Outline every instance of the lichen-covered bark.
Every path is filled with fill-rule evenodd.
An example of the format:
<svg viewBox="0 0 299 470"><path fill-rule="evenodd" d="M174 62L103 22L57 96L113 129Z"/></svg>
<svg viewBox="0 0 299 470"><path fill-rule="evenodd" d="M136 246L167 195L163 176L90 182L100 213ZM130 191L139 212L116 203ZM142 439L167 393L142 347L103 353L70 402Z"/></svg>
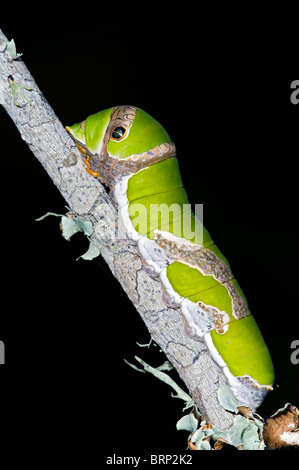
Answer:
<svg viewBox="0 0 299 470"><path fill-rule="evenodd" d="M0 30L0 101L16 125L22 138L29 146L35 156L43 166L65 199L72 211L81 218L92 222L94 231L90 239L100 248L103 257L143 319L153 339L161 348L177 370L206 420L224 431L233 424L233 415L222 408L217 399L217 389L226 382L218 366L213 362L204 344L192 340L185 334L179 310L167 308L162 301L160 282L147 276L142 268L139 256L134 247L123 243L116 237L117 214L103 186L85 171L76 147L34 81L22 60L13 60L7 48L7 39ZM11 80L23 87L22 92L30 104L21 95L15 104L10 84Z"/></svg>

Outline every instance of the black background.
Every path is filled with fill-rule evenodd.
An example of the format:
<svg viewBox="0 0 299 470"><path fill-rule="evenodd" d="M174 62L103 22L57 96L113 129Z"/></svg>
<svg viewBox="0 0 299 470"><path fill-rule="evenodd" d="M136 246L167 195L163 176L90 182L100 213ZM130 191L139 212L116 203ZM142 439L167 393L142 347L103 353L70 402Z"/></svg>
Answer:
<svg viewBox="0 0 299 470"><path fill-rule="evenodd" d="M242 22L236 30L224 27L219 30L210 18L210 28L203 29L206 18L182 19L163 16L147 18L146 12L139 17L102 15L99 11L81 16L68 13L62 18L49 9L39 14L46 24L28 18L23 21L0 21L0 27L9 39L14 38L18 51L62 123L71 125L102 109L121 104L130 104L141 107L162 123L176 143L182 175L191 203L204 203L204 222L215 242L228 259L268 345L274 362L279 388L270 394L260 409L260 414L266 418L287 402L299 405L299 366L291 363L291 342L298 338L298 202L297 175L299 107L290 102L291 82L299 78L295 59L289 45L281 45L279 34L264 33L251 25L245 31ZM141 319L102 261L75 260L88 249L88 241L78 234L68 243L60 236L59 219L50 218L38 223L34 220L49 211L63 214L65 202L49 178L20 137L4 110L0 108L2 172L1 199L1 258L2 274L0 336L6 347L6 364L0 375L3 409L8 415L6 434L11 439L24 436L33 428L32 440L47 452L60 447L71 453L84 449L86 455L98 449L100 455L138 455L147 451L185 453L187 434L176 431L175 424L182 415L182 403L170 397L171 389L148 374L139 374L124 364L124 358L132 362L136 354L156 367L166 359L158 348L140 349L135 342L148 343L149 335Z"/></svg>

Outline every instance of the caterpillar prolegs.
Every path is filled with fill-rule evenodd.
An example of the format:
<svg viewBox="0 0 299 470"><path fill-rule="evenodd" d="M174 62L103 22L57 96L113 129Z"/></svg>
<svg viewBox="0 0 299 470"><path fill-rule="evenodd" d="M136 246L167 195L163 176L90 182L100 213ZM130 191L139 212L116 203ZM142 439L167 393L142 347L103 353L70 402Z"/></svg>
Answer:
<svg viewBox="0 0 299 470"><path fill-rule="evenodd" d="M127 241L137 245L145 270L149 276L160 278L163 288L163 299L166 305L180 309L187 334L195 340L204 341L214 361L222 368L238 404L247 406L254 411L261 403L273 384L274 374L271 358L258 326L250 312L244 295L233 275L229 263L216 246L205 228L190 208L188 199L180 174L175 146L165 129L154 119L139 108L128 106L117 106L89 116L85 121L66 128L75 141L83 157L88 171L109 187L112 200L118 209L123 232Z"/></svg>

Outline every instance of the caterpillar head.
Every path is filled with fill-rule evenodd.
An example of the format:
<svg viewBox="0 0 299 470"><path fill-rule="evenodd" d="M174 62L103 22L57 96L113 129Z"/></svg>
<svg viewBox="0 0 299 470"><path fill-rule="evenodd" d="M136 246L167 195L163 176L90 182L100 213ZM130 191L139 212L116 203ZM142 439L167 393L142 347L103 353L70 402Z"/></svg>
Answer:
<svg viewBox="0 0 299 470"><path fill-rule="evenodd" d="M92 115L82 122L66 128L75 141L91 172L111 188L126 175L135 173L141 169L157 162L176 155L175 146L165 129L151 116L139 108L130 106L117 106Z"/></svg>

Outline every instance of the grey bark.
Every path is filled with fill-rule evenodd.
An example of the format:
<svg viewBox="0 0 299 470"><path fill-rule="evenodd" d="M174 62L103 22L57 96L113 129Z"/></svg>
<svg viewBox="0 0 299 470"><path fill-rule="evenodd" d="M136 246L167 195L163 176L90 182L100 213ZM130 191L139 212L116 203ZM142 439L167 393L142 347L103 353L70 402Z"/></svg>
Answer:
<svg viewBox="0 0 299 470"><path fill-rule="evenodd" d="M80 155L68 134L39 89L22 60L13 59L7 47L7 39L0 30L0 102L16 125L22 138L28 145L49 175L73 212L82 219L91 221L94 230L91 239L100 250L103 257L144 321L153 339L160 347L178 372L207 422L214 424L221 430L225 430L232 425L234 416L222 408L217 399L217 389L227 381L220 369L211 358L204 344L192 340L185 334L179 309L168 309L162 301L160 281L152 279L145 274L137 251L134 246L124 244L115 235L117 228L117 213L102 185L85 171ZM30 89L22 88L15 104L11 88L12 77L15 83Z"/></svg>

